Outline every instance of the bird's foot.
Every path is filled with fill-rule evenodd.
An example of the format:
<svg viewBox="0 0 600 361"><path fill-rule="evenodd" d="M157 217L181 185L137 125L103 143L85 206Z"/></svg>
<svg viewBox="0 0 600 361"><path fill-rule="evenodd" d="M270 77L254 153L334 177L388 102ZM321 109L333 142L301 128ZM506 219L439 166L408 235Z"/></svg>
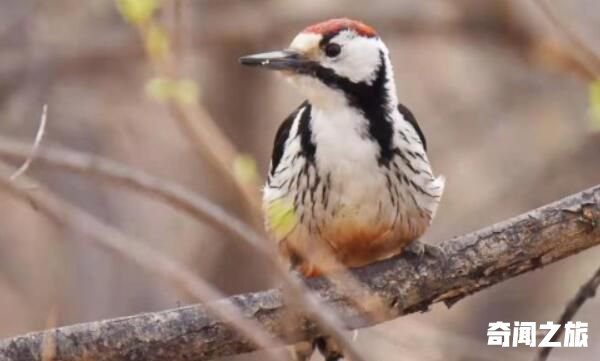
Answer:
<svg viewBox="0 0 600 361"><path fill-rule="evenodd" d="M436 245L432 245L421 241L416 240L411 243L405 250L410 253L414 255L420 259L427 256L446 263L447 257L445 251L440 247Z"/></svg>

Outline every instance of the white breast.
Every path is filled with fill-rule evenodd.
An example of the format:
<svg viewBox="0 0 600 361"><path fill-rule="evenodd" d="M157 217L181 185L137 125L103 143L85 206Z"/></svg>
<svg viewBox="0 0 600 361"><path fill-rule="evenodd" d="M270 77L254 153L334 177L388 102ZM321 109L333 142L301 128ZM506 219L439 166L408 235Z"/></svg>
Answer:
<svg viewBox="0 0 600 361"><path fill-rule="evenodd" d="M312 141L316 146L313 162L308 160L302 152L302 139L299 133L299 122L305 110L299 112L291 128L282 159L265 188L264 199L267 217L267 228L276 237L285 259L293 259L292 254L303 255L304 273L308 274L315 264L319 269L330 260L329 253L334 252L341 262L347 266L358 266L396 254L408 243L419 237L425 230L433 217L443 189L443 180L432 176L431 169L413 128L398 113L393 115L394 127L394 145L409 155L406 161L397 155L385 167L378 162L380 151L378 143L368 135L368 122L361 113L350 107L338 108L335 113L312 107L311 124ZM420 170L418 175L411 171L410 167ZM419 193L415 187L419 188L430 195ZM281 200L286 207L281 209Z"/></svg>
<svg viewBox="0 0 600 361"><path fill-rule="evenodd" d="M330 113L314 108L312 115L313 137L317 145L316 156L317 166L320 171L331 174L330 202L335 218L353 218L361 222L372 222L382 210L380 208L388 203L385 177L380 168L377 161L379 150L378 144L368 137L367 122L354 108L346 107L335 113Z"/></svg>

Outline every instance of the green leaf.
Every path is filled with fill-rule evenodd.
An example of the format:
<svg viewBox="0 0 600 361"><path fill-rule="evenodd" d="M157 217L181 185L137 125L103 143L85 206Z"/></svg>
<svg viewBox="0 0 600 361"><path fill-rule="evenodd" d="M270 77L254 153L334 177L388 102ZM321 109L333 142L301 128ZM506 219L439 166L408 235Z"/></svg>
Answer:
<svg viewBox="0 0 600 361"><path fill-rule="evenodd" d="M173 101L177 102L180 104L191 104L198 100L199 94L198 85L193 81L188 79L176 80L164 77L155 77L148 81L145 87L146 94L151 98L160 102Z"/></svg>
<svg viewBox="0 0 600 361"><path fill-rule="evenodd" d="M198 100L199 96L199 89L197 84L193 80L187 79L183 79L176 82L173 97L173 99L177 102L181 104L192 104Z"/></svg>
<svg viewBox="0 0 600 361"><path fill-rule="evenodd" d="M276 239L281 239L285 237L294 229L298 222L293 203L289 198L283 197L284 198L277 199L271 202L267 207L266 211L267 223L271 232L272 232Z"/></svg>
<svg viewBox="0 0 600 361"><path fill-rule="evenodd" d="M589 89L590 112L591 114L591 128L595 131L600 131L600 80L596 80L590 84Z"/></svg>
<svg viewBox="0 0 600 361"><path fill-rule="evenodd" d="M173 81L170 79L162 77L156 77L151 79L146 83L145 90L146 94L151 98L156 100L160 102L164 102L168 100L172 97L173 90Z"/></svg>
<svg viewBox="0 0 600 361"><path fill-rule="evenodd" d="M247 154L243 154L238 156L237 156L233 163L233 170L235 177L244 183L256 183L258 180L258 173L257 169L256 160L251 156Z"/></svg>
<svg viewBox="0 0 600 361"><path fill-rule="evenodd" d="M133 24L139 25L147 22L151 19L155 12L160 6L159 0L116 0L116 5L123 18L127 21Z"/></svg>

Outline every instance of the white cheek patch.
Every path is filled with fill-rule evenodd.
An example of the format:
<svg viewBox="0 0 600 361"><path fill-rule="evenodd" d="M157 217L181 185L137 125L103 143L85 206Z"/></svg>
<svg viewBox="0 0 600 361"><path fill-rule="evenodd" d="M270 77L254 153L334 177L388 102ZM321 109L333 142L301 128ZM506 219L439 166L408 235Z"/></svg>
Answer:
<svg viewBox="0 0 600 361"><path fill-rule="evenodd" d="M348 40L339 36L332 39L332 42L339 42L342 47L342 51L339 57L332 59L323 59L325 66L333 69L339 75L345 77L354 82L364 82L371 83L376 75L374 71L378 68L380 61L380 54L381 44L377 38L354 37Z"/></svg>
<svg viewBox="0 0 600 361"><path fill-rule="evenodd" d="M307 53L312 51L316 48L318 48L319 43L322 38L322 35L311 33L300 33L295 37L290 45L290 49L298 51L302 53Z"/></svg>
<svg viewBox="0 0 600 361"><path fill-rule="evenodd" d="M339 76L344 77L355 83L364 82L371 85L376 76L381 60L381 50L387 58L387 49L379 39L375 37L370 38L356 35L353 31L346 31L341 32L331 39L330 42L339 44L342 48L340 55L332 58L326 56L320 48L320 43L323 38L322 34L306 33L301 33L295 37L290 45L290 49L297 51L319 63L324 67L331 69ZM337 106L344 107L346 100L343 93L338 89L333 89L318 79L310 75L291 72L283 72L286 76L313 104L322 108Z"/></svg>

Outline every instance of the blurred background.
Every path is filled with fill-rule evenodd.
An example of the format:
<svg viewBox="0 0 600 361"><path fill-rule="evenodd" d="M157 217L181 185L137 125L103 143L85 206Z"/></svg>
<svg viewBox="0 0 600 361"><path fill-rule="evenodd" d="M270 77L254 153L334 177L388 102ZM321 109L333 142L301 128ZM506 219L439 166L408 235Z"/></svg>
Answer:
<svg viewBox="0 0 600 361"><path fill-rule="evenodd" d="M149 21L119 1L119 10L113 0L0 0L0 134L32 143L44 103L48 105L48 122L44 142L117 160L154 175L180 183L219 204L232 213L252 222L243 198L225 174L199 153L188 125L200 132L214 122L222 131L227 147L231 145L245 156L232 155L237 170L230 173L252 190L267 170L273 138L279 123L304 99L277 75L240 67L237 60L240 55L285 47L304 26L332 17L349 16L375 26L390 49L400 98L415 114L428 139L430 158L437 173L447 176L447 188L439 213L425 240L433 242L472 231L600 183L600 126L590 103L591 74L578 61L572 46L533 1L501 0L371 0L367 2L333 0L311 1L242 0L163 0ZM49 327L155 311L195 302L177 289L70 229L56 227L30 205L0 191L0 338ZM600 250L595 249L473 295L449 309L439 304L430 312L402 318L359 332L357 345L375 360L530 360L537 349L503 349L486 346L489 321L549 321L557 319L567 301L598 266ZM222 233L162 203L93 179L34 164L27 173L57 195L185 265L229 294L260 290L274 285L259 256ZM600 52L600 4L595 0L557 1L549 1L556 14L596 52ZM600 298L588 301L575 319L589 322L589 349L560 349L553 352L552 360L592 360L600 353ZM181 79L175 97L168 79Z"/></svg>

